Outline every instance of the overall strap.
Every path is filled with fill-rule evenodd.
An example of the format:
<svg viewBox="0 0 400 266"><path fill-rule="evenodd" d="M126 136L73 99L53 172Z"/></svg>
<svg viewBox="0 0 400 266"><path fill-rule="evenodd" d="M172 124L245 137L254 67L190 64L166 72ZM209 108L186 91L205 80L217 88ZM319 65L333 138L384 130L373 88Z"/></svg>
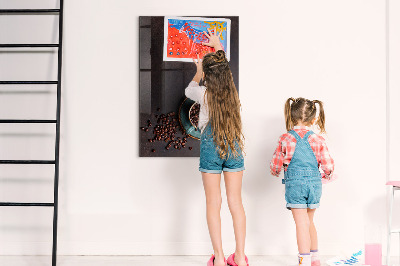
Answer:
<svg viewBox="0 0 400 266"><path fill-rule="evenodd" d="M314 134L314 132L310 130L311 131L309 131L305 134L303 138L304 140L308 140L308 137L313 134Z"/></svg>
<svg viewBox="0 0 400 266"><path fill-rule="evenodd" d="M295 137L297 141L301 140L301 138L298 134L298 133L293 130L292 130L287 133L289 133Z"/></svg>

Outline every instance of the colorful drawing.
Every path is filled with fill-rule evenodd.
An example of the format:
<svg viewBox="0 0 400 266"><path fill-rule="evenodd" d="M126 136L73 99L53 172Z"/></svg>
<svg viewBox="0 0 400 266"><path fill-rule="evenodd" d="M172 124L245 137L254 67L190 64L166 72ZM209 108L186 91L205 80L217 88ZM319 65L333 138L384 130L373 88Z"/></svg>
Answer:
<svg viewBox="0 0 400 266"><path fill-rule="evenodd" d="M216 30L222 33L220 39L221 44L227 56L228 61L230 58L230 20L221 18L182 17L168 17L166 16L164 20L164 42L163 61L175 61L192 62L194 57L196 59L198 54L201 59L206 54L214 51L214 49L201 43L208 42L208 39L203 32L207 32L207 29Z"/></svg>

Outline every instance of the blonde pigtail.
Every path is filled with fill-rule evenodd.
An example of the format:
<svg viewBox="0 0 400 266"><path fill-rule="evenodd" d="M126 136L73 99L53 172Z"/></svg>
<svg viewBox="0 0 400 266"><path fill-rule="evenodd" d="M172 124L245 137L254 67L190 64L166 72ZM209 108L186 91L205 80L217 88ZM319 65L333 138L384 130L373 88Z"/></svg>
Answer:
<svg viewBox="0 0 400 266"><path fill-rule="evenodd" d="M322 102L318 100L314 100L313 102L314 106L316 104L318 104L320 108L319 112L318 121L317 119L317 124L320 129L321 133L326 133L325 124L325 117L323 105L323 102Z"/></svg>
<svg viewBox="0 0 400 266"><path fill-rule="evenodd" d="M287 131L288 131L292 130L293 126L293 124L291 112L291 101L293 102L296 100L292 98L289 98L286 100L284 113L285 115L285 119L286 127Z"/></svg>

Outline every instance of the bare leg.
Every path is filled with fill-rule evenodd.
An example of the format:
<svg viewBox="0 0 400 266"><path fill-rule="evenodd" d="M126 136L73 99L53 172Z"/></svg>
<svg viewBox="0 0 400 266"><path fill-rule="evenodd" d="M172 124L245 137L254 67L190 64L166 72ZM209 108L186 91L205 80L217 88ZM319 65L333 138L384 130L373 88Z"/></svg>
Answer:
<svg viewBox="0 0 400 266"><path fill-rule="evenodd" d="M310 230L309 228L310 234L310 238L311 242L310 249L313 250L318 250L318 242L317 233L313 219L316 209L307 209L307 211L310 223Z"/></svg>
<svg viewBox="0 0 400 266"><path fill-rule="evenodd" d="M296 225L296 232L298 248L299 253L302 254L310 253L311 242L310 235L310 222L309 217L307 213L307 209L297 209L291 208L292 212Z"/></svg>
<svg viewBox="0 0 400 266"><path fill-rule="evenodd" d="M224 172L224 177L225 181L228 204L230 212L232 216L235 236L236 244L235 256L234 260L237 265L242 266L246 266L247 264L245 260L245 252L244 254L246 231L246 218L242 202L241 192L242 188L242 183L243 171L238 172Z"/></svg>
<svg viewBox="0 0 400 266"><path fill-rule="evenodd" d="M215 257L214 266L224 266L224 255L222 247L221 230L221 220L220 216L221 202L221 191L220 186L221 174L214 174L206 173L202 172L203 185L204 187L206 198L206 214L208 227L210 236L214 251Z"/></svg>

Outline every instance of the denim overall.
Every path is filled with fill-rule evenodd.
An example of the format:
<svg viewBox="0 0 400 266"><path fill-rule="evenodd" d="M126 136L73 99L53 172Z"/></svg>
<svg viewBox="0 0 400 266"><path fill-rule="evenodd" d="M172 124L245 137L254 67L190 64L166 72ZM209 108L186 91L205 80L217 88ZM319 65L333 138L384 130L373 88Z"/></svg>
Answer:
<svg viewBox="0 0 400 266"><path fill-rule="evenodd" d="M321 176L318 165L318 162L314 153L308 141L309 136L315 132L308 131L302 139L294 130L288 132L295 137L297 141L293 156L284 174L285 193L286 205L287 209L295 208L314 209L319 207L320 199L322 191L322 187Z"/></svg>
<svg viewBox="0 0 400 266"><path fill-rule="evenodd" d="M230 147L228 151L228 155L225 159L220 157L216 146L214 142L212 130L210 125L208 124L203 130L201 134L200 145L200 160L199 171L203 172L208 173L220 174L222 171L227 172L237 172L245 170L244 163L244 159L241 151L239 151L239 156L235 157L231 156L231 151ZM239 148L238 146L235 148Z"/></svg>

